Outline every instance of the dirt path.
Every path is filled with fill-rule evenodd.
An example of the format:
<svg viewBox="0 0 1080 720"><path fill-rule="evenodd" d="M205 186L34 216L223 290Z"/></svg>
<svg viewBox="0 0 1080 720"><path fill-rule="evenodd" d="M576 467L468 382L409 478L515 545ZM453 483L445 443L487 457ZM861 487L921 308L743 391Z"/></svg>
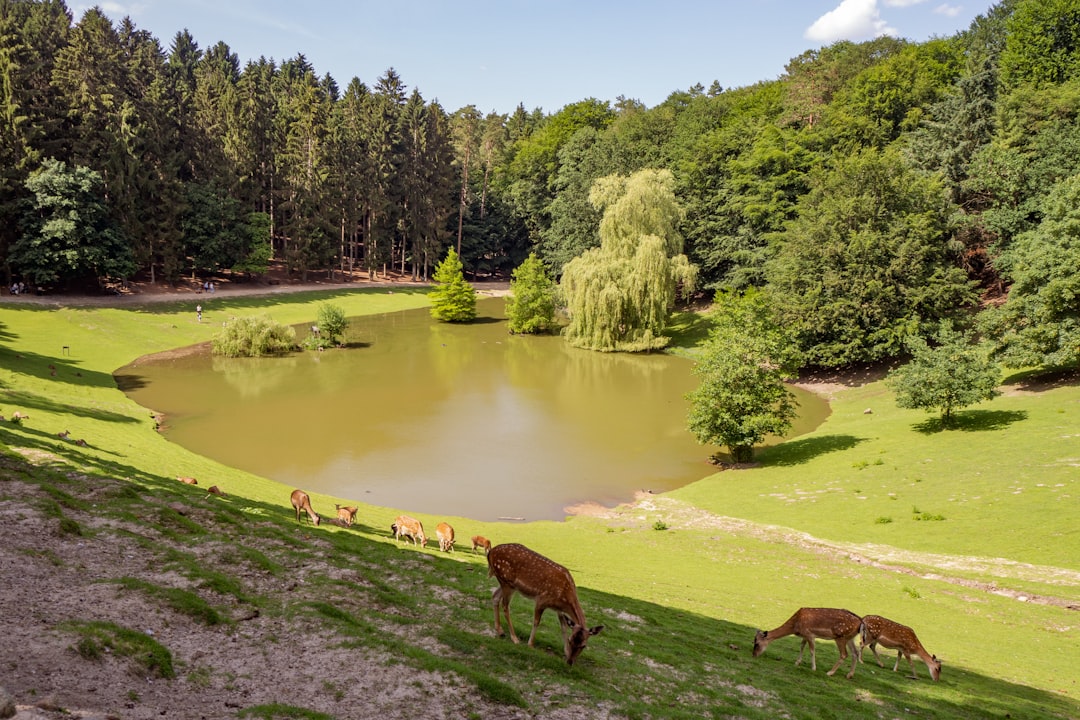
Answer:
<svg viewBox="0 0 1080 720"><path fill-rule="evenodd" d="M432 287L432 283L415 281L406 276L391 275L369 280L366 274L355 273L345 281L311 280L304 282L291 278L281 270L272 272L258 281L235 281L227 279L215 281L213 294L205 292L199 282L183 281L175 285L142 281L130 282L121 292L94 294L75 292L60 292L40 295L28 294L13 296L4 291L0 303L30 303L53 306L119 307L186 300L197 301L210 298L277 295L301 292L377 288L394 288L422 289ZM509 282L495 281L470 282L480 296L503 296L509 292Z"/></svg>

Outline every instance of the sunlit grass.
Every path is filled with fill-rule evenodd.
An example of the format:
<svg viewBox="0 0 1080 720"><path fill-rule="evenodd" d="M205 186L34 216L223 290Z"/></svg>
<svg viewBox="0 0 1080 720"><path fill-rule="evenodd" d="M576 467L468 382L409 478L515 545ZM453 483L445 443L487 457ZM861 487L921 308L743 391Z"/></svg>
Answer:
<svg viewBox="0 0 1080 720"><path fill-rule="evenodd" d="M408 549L388 537L389 522L400 509L361 505L354 529L297 527L286 487L194 455L157 434L151 414L117 391L110 373L143 354L206 341L227 313L267 313L283 323L311 322L320 302L331 298L351 315L411 308L427 303L422 293L354 292L205 301L202 326L186 303L118 310L0 305L0 415L19 409L31 417L19 425L0 423L0 442L42 463L59 462L90 474L124 479L126 491L107 490L110 517L147 526L146 546L159 537L225 547L214 564L175 553L162 559L193 582L193 594L212 593L289 616L316 616L341 628L347 642L381 646L387 627L406 627L426 637L406 652L408 663L464 676L487 697L511 705L536 703L541 694L572 707L584 699L630 717L846 717L871 711L883 717L1067 717L1080 715L1074 671L1080 662L1074 609L1015 598L1018 593L1080 602L1080 528L1076 498L1080 440L1080 388L1065 383L1039 394L1011 395L960 413L958 429L941 431L922 413L898 410L880 382L837 391L827 423L808 435L758 453L759 467L720 473L611 517L522 524L491 523L416 514L427 525L449 518L463 537L481 533L496 542L521 541L569 566L576 577L588 621L607 626L572 669L561 662L558 624L546 615L534 650L493 636L488 572L482 553ZM946 662L941 683L913 682L873 664L859 666L854 682L793 666L799 642L790 638L775 642L761 659L749 657L754 629L776 627L803 605L842 606L859 613L879 613L915 627L927 648ZM302 563L315 539L324 558L355 574L355 581L308 579L327 598L271 606L226 575L229 565L275 575ZM50 520L82 533L79 518L105 509L87 507L66 475L40 477ZM214 521L211 529L168 508L173 501L197 507ZM532 607L520 597L512 605L519 631L528 627ZM342 499L313 493L315 509L326 512ZM835 645L819 642L819 665L834 662ZM199 477L198 487L176 483L178 474ZM225 499L206 494L210 483L227 490ZM452 594L456 602L439 602L430 589ZM250 717L290 711L264 707ZM139 579L135 591L156 593Z"/></svg>

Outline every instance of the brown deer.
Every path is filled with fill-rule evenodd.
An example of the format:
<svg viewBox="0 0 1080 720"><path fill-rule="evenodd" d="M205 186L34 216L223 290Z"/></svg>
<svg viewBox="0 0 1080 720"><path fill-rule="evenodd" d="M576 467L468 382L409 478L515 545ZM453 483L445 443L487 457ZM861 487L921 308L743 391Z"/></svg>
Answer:
<svg viewBox="0 0 1080 720"><path fill-rule="evenodd" d="M295 510L297 523L301 523L301 511L306 512L310 521L314 526L318 526L321 520L320 516L314 511L311 504L309 494L299 489L295 489L291 494L290 501Z"/></svg>
<svg viewBox="0 0 1080 720"><path fill-rule="evenodd" d="M213 495L224 498L228 495L223 491L216 485L213 485L206 489L208 496Z"/></svg>
<svg viewBox="0 0 1080 720"><path fill-rule="evenodd" d="M196 485L198 484L197 479L192 477L182 476L178 476L177 480L183 484Z"/></svg>
<svg viewBox="0 0 1080 720"><path fill-rule="evenodd" d="M421 547L426 547L426 543L427 539L424 533L422 523L418 520L409 516L403 515L399 515L394 521L391 526L391 530L397 540L406 537L411 539L414 546L418 541Z"/></svg>
<svg viewBox="0 0 1080 720"><path fill-rule="evenodd" d="M484 536L478 535L471 538L473 552L479 548L483 548L486 555L491 549L491 542Z"/></svg>
<svg viewBox="0 0 1080 720"><path fill-rule="evenodd" d="M853 640L860 632L861 618L848 610L827 608L800 608L788 621L778 628L768 631L759 630L754 638L753 657L759 657L773 640L790 635L796 635L802 638L799 657L795 664L801 664L805 647L809 645L811 656L812 669L816 671L815 638L835 640L840 653L838 661L827 674L833 675L846 658L850 647L852 658L851 670L846 677L852 679L859 656Z"/></svg>
<svg viewBox="0 0 1080 720"><path fill-rule="evenodd" d="M355 517L358 511L357 507L335 505L338 519L343 522L346 527L351 527L355 521Z"/></svg>
<svg viewBox="0 0 1080 720"><path fill-rule="evenodd" d="M572 665L586 646L589 638L600 633L604 626L587 627L584 614L578 599L575 582L566 568L520 544L501 544L490 549L487 554L490 575L498 579L499 585L492 594L495 617L495 632L501 637L503 633L500 615L500 609L505 616L511 639L515 644L520 643L512 624L509 609L510 600L515 591L535 601L533 623L528 645L533 648L537 629L544 611L550 607L558 613L564 646L564 655L568 664ZM570 629L569 638L565 632Z"/></svg>
<svg viewBox="0 0 1080 720"><path fill-rule="evenodd" d="M939 680L942 663L936 657L927 652L911 628L878 615L867 615L862 619L861 633L862 647L869 646L880 667L884 667L875 647L880 644L884 648L898 650L894 671L898 670L901 656L907 659L912 679L918 679L910 655L916 655L927 665L931 678L935 681Z"/></svg>
<svg viewBox="0 0 1080 720"><path fill-rule="evenodd" d="M452 526L444 522L440 522L436 528L437 537L439 542L440 551L447 552L452 551L455 540L455 533Z"/></svg>

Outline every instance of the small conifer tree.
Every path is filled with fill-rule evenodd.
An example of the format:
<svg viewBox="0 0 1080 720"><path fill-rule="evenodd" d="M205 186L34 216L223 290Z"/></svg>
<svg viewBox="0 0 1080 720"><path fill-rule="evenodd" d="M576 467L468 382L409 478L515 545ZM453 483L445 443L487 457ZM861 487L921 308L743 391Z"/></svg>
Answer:
<svg viewBox="0 0 1080 720"><path fill-rule="evenodd" d="M476 318L476 299L474 290L471 285L464 280L462 263L454 249L450 248L445 259L437 265L433 277L436 285L429 295L432 303L431 313L434 318L448 322L467 322Z"/></svg>
<svg viewBox="0 0 1080 720"><path fill-rule="evenodd" d="M511 294L506 303L509 330L514 333L532 334L549 332L555 328L556 286L536 254L532 253L522 264L513 271L511 283Z"/></svg>

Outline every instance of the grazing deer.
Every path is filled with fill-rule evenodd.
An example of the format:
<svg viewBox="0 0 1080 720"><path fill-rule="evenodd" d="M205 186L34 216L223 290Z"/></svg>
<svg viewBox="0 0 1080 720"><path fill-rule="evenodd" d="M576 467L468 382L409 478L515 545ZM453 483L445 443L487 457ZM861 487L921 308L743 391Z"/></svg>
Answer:
<svg viewBox="0 0 1080 720"><path fill-rule="evenodd" d="M320 523L320 517L312 508L309 495L300 489L296 489L291 494L290 501L295 510L297 523L301 523L301 511L306 512L311 523L317 527Z"/></svg>
<svg viewBox="0 0 1080 720"><path fill-rule="evenodd" d="M847 657L849 645L852 657L852 668L846 677L852 679L859 656L853 640L860 632L861 618L848 610L826 608L801 608L782 626L770 631L759 630L754 638L753 657L759 657L773 640L790 635L796 635L802 638L799 657L795 664L801 664L805 647L809 645L811 656L812 669L816 671L815 638L835 640L840 653L838 661L827 674L832 676Z"/></svg>
<svg viewBox="0 0 1080 720"><path fill-rule="evenodd" d="M894 671L898 670L901 655L906 658L911 672L910 678L918 679L910 655L916 655L927 665L931 678L935 681L939 680L942 663L934 656L927 652L911 628L878 615L867 615L862 619L861 634L862 647L869 646L880 667L884 667L875 647L880 644L884 648L898 650Z"/></svg>
<svg viewBox="0 0 1080 720"><path fill-rule="evenodd" d="M57 436L62 439L66 439L70 436L70 432L69 430L65 430L65 431L57 433Z"/></svg>
<svg viewBox="0 0 1080 720"><path fill-rule="evenodd" d="M207 491L208 495L215 495L223 498L227 497L226 493L217 486L213 485L208 488Z"/></svg>
<svg viewBox="0 0 1080 720"><path fill-rule="evenodd" d="M177 480L182 483L192 485L197 485L198 483L196 479L192 477L178 476Z"/></svg>
<svg viewBox="0 0 1080 720"><path fill-rule="evenodd" d="M447 552L452 551L455 540L455 533L453 527L444 522L440 522L436 528L437 537L439 542L440 551Z"/></svg>
<svg viewBox="0 0 1080 720"><path fill-rule="evenodd" d="M401 515L396 518L391 526L391 530L397 540L406 537L411 539L414 546L418 541L421 547L426 547L426 543L427 539L424 533L422 523L414 518L405 515Z"/></svg>
<svg viewBox="0 0 1080 720"><path fill-rule="evenodd" d="M335 505L337 512L338 519L345 523L345 527L351 527L355 521L355 517L358 511L357 507Z"/></svg>
<svg viewBox="0 0 1080 720"><path fill-rule="evenodd" d="M603 625L587 628L584 614L578 599L575 582L566 568L520 544L502 544L490 549L487 555L490 575L498 579L499 585L492 593L496 634L502 636L500 609L505 616L511 639L515 644L520 643L512 624L509 609L510 600L515 591L535 601L533 623L528 645L533 648L537 629L544 611L549 608L557 612L564 644L564 655L568 664L572 665L586 646L589 638L603 631ZM571 631L567 638L567 628Z"/></svg>
<svg viewBox="0 0 1080 720"><path fill-rule="evenodd" d="M491 542L483 536L478 535L471 538L473 552L479 548L483 548L486 555L491 549Z"/></svg>

